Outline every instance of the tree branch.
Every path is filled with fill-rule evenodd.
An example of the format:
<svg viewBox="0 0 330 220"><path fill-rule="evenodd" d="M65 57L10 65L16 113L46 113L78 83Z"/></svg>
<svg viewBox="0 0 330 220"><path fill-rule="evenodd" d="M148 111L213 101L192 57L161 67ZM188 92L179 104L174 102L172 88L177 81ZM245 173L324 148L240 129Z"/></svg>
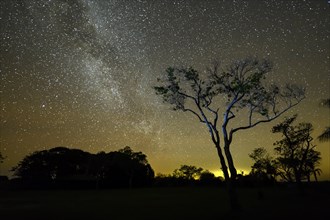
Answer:
<svg viewBox="0 0 330 220"><path fill-rule="evenodd" d="M206 121L202 120L202 119L198 113L193 110L188 108L184 108L183 110L184 112L188 111L186 112L191 112L193 114L198 118L201 123L206 123Z"/></svg>
<svg viewBox="0 0 330 220"><path fill-rule="evenodd" d="M181 92L178 91L178 94L183 96L187 98L189 98L193 100L196 100L196 98L192 96L185 93Z"/></svg>
<svg viewBox="0 0 330 220"><path fill-rule="evenodd" d="M277 118L290 109L295 106L299 104L302 100L301 98L300 100L299 100L295 103L290 105L286 108L280 112L276 115L274 115L274 116L264 120L260 120L250 125L244 126L239 127L231 130L230 132L230 136L236 132L240 130L243 130L248 129L254 127L259 124L268 122L272 121Z"/></svg>
<svg viewBox="0 0 330 220"><path fill-rule="evenodd" d="M219 140L215 138L214 132L216 131L214 125L212 125L212 124L207 118L203 110L200 105L200 103L196 100L195 99L195 103L199 110L207 126L212 139L213 143L218 143L219 141Z"/></svg>

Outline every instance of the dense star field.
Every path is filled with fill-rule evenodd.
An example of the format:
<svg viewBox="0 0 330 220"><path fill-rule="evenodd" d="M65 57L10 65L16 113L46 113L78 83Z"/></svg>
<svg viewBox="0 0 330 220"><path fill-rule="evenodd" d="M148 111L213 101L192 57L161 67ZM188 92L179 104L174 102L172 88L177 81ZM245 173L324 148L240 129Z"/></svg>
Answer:
<svg viewBox="0 0 330 220"><path fill-rule="evenodd" d="M109 152L129 145L134 151L144 151L156 173L169 173L182 164L196 165L220 174L219 161L206 128L188 113L170 111L170 106L163 103L152 88L157 85L157 80L169 66L192 66L202 72L216 60L220 60L224 67L233 60L253 56L270 59L275 66L268 80L282 84L292 82L304 85L307 93L304 101L284 115L290 116L298 112L298 122L311 122L314 126L314 142L321 153L322 180L330 180L330 155L329 142L321 143L315 139L330 123L329 109L320 105L321 100L330 97L330 53L329 24L330 4L325 0L280 1L274 0L253 1L177 0L25 0L1 0L0 5L0 78L1 115L0 126L0 152L7 157L0 167L0 174L10 175L9 169L26 155L37 150L47 149L57 146L77 148L94 153L101 151ZM238 172L248 173L252 162L248 155L255 147L264 147L272 153L273 143L281 137L271 133L272 126L281 121L283 117L275 121L240 133L233 140L232 151ZM246 120L237 118L235 123L242 123Z"/></svg>

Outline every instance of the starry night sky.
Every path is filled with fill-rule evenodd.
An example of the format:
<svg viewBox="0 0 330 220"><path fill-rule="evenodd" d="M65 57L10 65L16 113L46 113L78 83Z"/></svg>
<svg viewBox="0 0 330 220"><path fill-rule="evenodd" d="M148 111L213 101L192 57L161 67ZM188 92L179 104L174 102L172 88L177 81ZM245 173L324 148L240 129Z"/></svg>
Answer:
<svg viewBox="0 0 330 220"><path fill-rule="evenodd" d="M308 97L284 116L289 116L298 112L298 121L311 122L315 129L313 135L315 139L330 123L330 111L319 104L321 99L330 98L330 41L329 36L330 4L325 0L254 0L248 1L232 0L89 0L0 0L0 65L1 129L0 150L7 158L0 168L0 173L8 175L8 170L26 155L37 150L47 149L57 146L77 148L93 153L114 151L129 145L133 150L144 152L156 172L169 173L182 164L199 166L214 172L220 173L218 157L204 125L187 113L170 111L170 106L162 103L161 97L156 96L153 88L168 66L192 66L202 72L214 60L219 60L226 64L233 60L253 56L271 59L274 64L273 75L268 79L279 83L292 82L305 85ZM232 151L238 172L248 173L252 162L247 154L257 147L264 147L272 153L273 143L281 137L271 133L271 127L281 121L283 117L276 121L239 133L232 142ZM322 179L330 179L330 144L314 141L322 157Z"/></svg>

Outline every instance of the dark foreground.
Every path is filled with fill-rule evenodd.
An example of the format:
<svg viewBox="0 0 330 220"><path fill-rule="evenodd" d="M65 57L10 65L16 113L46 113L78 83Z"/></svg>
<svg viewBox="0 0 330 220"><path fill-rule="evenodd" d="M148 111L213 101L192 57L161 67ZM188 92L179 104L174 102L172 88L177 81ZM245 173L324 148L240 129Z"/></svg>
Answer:
<svg viewBox="0 0 330 220"><path fill-rule="evenodd" d="M223 188L198 188L194 187L180 188L156 188L124 190L117 189L115 190L104 190L95 191L91 190L79 191L0 191L0 213L1 219L15 220L18 219L32 219L36 220L41 219L45 220L58 219L87 219L91 220L102 219L114 220L137 219L153 219L157 220L166 219L172 220L177 219L183 220L188 219L297 219L330 219L330 191L329 184L325 184L307 188L302 196L295 188L285 187L281 187L265 188L261 191L255 188L244 188L238 189L239 197L242 206L242 210L238 212L233 212L229 210L227 194Z"/></svg>

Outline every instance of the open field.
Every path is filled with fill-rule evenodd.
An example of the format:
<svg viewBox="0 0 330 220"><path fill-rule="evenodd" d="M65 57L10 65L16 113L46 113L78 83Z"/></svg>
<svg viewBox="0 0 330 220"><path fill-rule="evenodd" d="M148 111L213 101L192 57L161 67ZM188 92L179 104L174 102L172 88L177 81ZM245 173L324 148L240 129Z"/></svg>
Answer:
<svg viewBox="0 0 330 220"><path fill-rule="evenodd" d="M121 220L130 219L168 219L172 220L177 219L183 220L188 219L330 219L329 205L330 203L330 191L329 184L316 188L308 188L304 195L299 195L295 189L289 188L266 188L262 189L264 197L260 199L257 189L245 188L238 189L239 198L243 208L238 212L231 212L228 205L227 194L223 188L199 188L195 187L179 188L155 188L126 190L122 189L107 190L65 191L0 191L0 213L1 219L15 220L18 219L50 219L90 219L94 220L99 219Z"/></svg>

